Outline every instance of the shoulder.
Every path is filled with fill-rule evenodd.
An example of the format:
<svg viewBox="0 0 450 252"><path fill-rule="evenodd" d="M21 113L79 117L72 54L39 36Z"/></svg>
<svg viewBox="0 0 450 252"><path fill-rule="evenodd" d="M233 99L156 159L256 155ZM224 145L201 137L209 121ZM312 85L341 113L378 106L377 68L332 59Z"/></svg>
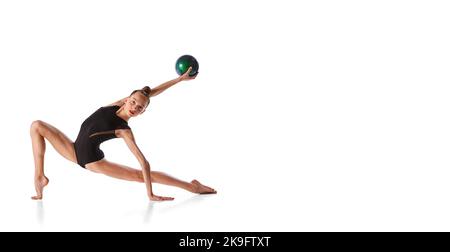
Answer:
<svg viewBox="0 0 450 252"><path fill-rule="evenodd" d="M117 111L120 107L118 106L103 106L99 107L96 111L97 112L115 111L113 112Z"/></svg>

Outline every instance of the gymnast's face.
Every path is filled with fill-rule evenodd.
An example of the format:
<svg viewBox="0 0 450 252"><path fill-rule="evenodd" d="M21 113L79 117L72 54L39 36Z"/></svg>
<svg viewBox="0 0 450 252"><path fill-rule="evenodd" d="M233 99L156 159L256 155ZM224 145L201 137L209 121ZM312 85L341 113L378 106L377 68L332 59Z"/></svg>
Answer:
<svg viewBox="0 0 450 252"><path fill-rule="evenodd" d="M135 117L143 113L145 110L148 104L148 98L139 92L135 93L129 97L125 103L125 110L127 114L131 117Z"/></svg>

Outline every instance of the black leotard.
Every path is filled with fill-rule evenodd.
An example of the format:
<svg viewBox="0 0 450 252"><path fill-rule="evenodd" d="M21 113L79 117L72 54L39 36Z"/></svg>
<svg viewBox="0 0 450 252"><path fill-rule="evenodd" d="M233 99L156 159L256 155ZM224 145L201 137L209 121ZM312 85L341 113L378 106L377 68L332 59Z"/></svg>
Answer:
<svg viewBox="0 0 450 252"><path fill-rule="evenodd" d="M101 107L90 116L83 122L78 136L74 144L77 159L77 163L84 168L86 164L100 160L104 158L104 153L100 150L99 146L102 142L118 137L114 134L116 129L130 129L127 122L116 114L116 111L121 107L117 106L108 106L106 107Z"/></svg>

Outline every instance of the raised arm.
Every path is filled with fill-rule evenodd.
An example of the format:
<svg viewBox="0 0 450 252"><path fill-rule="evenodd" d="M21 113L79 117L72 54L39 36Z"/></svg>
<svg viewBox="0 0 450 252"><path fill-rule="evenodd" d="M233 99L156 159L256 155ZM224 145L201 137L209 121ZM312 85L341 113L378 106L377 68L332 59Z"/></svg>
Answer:
<svg viewBox="0 0 450 252"><path fill-rule="evenodd" d="M170 87L182 81L187 80L195 79L197 75L193 76L189 76L190 70L191 72L192 67L190 67L184 74L174 79L168 81L159 85L156 87L152 88L152 90L150 94L151 98L153 96L155 96L161 93Z"/></svg>
<svg viewBox="0 0 450 252"><path fill-rule="evenodd" d="M163 83L151 89L150 97L155 96L161 93L170 87L182 81L195 79L198 74L194 76L189 76L190 70L191 72L192 67L190 67L184 74L176 78ZM130 97L126 97L119 100L108 105L106 106L121 106L125 104L127 98L129 98Z"/></svg>
<svg viewBox="0 0 450 252"><path fill-rule="evenodd" d="M147 194L150 200L157 201L169 200L173 200L175 198L169 197L158 196L154 194L153 195L151 179L151 174L150 165L143 154L140 150L137 145L132 131L128 129L122 130L116 130L116 136L123 138L129 148L140 164L141 165L145 184L147 189Z"/></svg>

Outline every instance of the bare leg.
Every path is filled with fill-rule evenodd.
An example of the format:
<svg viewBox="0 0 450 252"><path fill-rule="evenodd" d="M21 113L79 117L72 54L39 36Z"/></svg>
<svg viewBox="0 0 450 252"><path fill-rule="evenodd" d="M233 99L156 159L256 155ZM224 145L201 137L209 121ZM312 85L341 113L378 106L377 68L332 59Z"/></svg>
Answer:
<svg viewBox="0 0 450 252"><path fill-rule="evenodd" d="M35 200L42 199L43 189L49 182L48 178L44 175L44 156L46 147L44 138L41 135L36 133L32 129L31 133L33 153L35 166L35 174L34 179L35 185L36 195L31 198Z"/></svg>
<svg viewBox="0 0 450 252"><path fill-rule="evenodd" d="M35 167L35 176L34 180L35 184L36 196L33 196L32 199L37 200L42 199L43 195L43 188L47 185L49 181L44 172L44 158L46 147L45 139L47 139L57 151L60 154L67 159L73 162L76 162L76 157L75 152L72 141L60 131L54 127L42 121L38 121L32 122L30 130L30 135L32 140L32 144Z"/></svg>
<svg viewBox="0 0 450 252"><path fill-rule="evenodd" d="M127 166L114 163L104 159L93 163L85 165L87 169L91 171L104 174L108 176L124 180L134 181L138 182L143 183L144 181L143 175L141 170L134 169ZM205 186L196 180L194 180L190 183L176 178L165 173L157 171L151 171L151 176L152 182L157 183L178 187L194 193L198 193L202 194L207 193L217 193L214 189Z"/></svg>

